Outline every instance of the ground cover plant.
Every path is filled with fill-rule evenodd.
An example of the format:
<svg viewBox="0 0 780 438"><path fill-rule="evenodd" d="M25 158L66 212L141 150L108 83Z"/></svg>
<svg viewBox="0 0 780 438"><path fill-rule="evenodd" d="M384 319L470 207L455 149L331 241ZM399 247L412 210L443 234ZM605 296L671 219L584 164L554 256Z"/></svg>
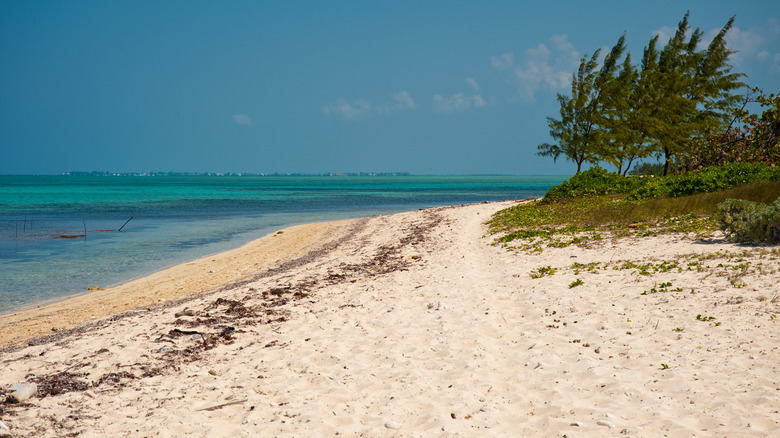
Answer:
<svg viewBox="0 0 780 438"><path fill-rule="evenodd" d="M780 192L780 168L760 163L734 163L679 175L660 177L625 177L596 166L550 189L542 200L519 205L497 212L488 223L491 233L498 235L497 241L508 248L540 252L545 247L561 247L571 245L587 246L602 239L605 232L615 236L645 236L671 232L694 233L701 236L708 236L720 226L730 237L743 242L780 242ZM737 199L754 203L739 202L730 200Z"/></svg>

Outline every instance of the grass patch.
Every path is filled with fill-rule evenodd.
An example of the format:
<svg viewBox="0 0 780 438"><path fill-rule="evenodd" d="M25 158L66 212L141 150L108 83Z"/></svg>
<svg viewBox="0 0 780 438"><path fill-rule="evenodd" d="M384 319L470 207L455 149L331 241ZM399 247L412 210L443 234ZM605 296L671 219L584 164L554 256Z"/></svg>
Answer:
<svg viewBox="0 0 780 438"><path fill-rule="evenodd" d="M497 212L488 222L491 234L499 234L498 241L511 249L540 252L545 247L587 246L602 239L602 233L607 232L615 236L647 236L673 232L694 233L706 235L717 229L719 223L715 218L719 204L729 199L739 199L768 204L780 198L780 181L773 180L752 182L716 191L702 192L674 197L660 196L638 199L634 195L642 182L621 182L619 178L632 179L614 175L604 176L606 171L602 169L587 177L574 176L572 180L579 178L580 186L567 182L550 190L555 196L546 196L543 200L522 204ZM675 176L680 187L673 184L656 181L652 182L653 187L672 187L674 193L696 192L696 188L691 186L692 176L685 177ZM725 184L712 180L713 176L728 174L728 185L737 180L731 173L723 171L706 173L706 188L718 188ZM606 186L618 180L617 188L613 190ZM769 173L772 178L779 172L773 169Z"/></svg>

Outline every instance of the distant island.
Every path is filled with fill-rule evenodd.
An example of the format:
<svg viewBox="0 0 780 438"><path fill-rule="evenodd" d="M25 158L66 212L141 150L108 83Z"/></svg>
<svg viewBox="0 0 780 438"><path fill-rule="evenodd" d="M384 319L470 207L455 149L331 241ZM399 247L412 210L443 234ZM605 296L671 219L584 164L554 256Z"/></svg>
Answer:
<svg viewBox="0 0 780 438"><path fill-rule="evenodd" d="M410 176L409 172L357 172L335 173L255 173L233 172L177 172L169 171L165 172L161 171L153 172L121 172L99 171L72 171L61 173L65 176L217 176L240 177L246 176L250 177L265 176L291 176L295 177L304 176L333 176L337 177L358 176Z"/></svg>

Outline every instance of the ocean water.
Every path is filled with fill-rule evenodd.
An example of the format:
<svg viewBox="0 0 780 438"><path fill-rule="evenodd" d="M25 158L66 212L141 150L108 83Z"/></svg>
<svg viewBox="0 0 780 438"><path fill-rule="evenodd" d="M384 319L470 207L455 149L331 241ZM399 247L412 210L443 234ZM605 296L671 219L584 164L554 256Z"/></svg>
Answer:
<svg viewBox="0 0 780 438"><path fill-rule="evenodd" d="M110 287L174 265L233 248L282 228L298 224L378 215L438 206L537 197L566 178L562 176L419 176L280 177L170 176L0 176L0 313L48 300L84 292L88 286Z"/></svg>

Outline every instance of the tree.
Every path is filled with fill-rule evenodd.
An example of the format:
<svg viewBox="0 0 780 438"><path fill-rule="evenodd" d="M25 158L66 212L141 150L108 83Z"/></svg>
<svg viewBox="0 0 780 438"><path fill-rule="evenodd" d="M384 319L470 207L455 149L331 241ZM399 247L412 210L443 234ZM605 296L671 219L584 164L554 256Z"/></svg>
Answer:
<svg viewBox="0 0 780 438"><path fill-rule="evenodd" d="M731 73L732 66L727 62L732 52L726 47L725 36L733 25L734 17L729 20L704 51L698 49L704 33L698 28L692 31L688 23L689 11L679 23L675 34L659 52L656 48L658 37L653 38L645 51L639 85L645 97L642 106L644 133L658 155L664 159L665 167L664 174L668 173L671 162L677 155L684 154L698 138L723 127L738 98L733 91L745 85L740 80L742 74Z"/></svg>
<svg viewBox="0 0 780 438"><path fill-rule="evenodd" d="M586 55L581 58L579 68L572 76L571 96L556 94L560 107L560 120L551 117L547 118L551 136L557 140L557 144L543 143L537 147L539 156L552 156L555 161L562 155L577 164L577 173L581 172L582 164L586 162L597 164L604 154L606 138L603 131L605 106L609 106L608 94L615 88L612 83L621 56L625 48L625 35L623 35L605 58L603 65L597 70L600 50L596 50L590 58Z"/></svg>
<svg viewBox="0 0 780 438"><path fill-rule="evenodd" d="M598 49L589 59L587 55L580 60L579 69L572 75L571 96L557 94L561 119L547 118L550 134L557 144L544 143L538 146L537 155L550 156L555 160L562 155L577 164L577 173L581 171L582 164L606 161L614 165L620 173L626 174L635 160L653 155L664 160L664 176L673 167L685 168L679 164L687 160L702 143L702 138L709 138L726 127L740 99L734 91L744 86L741 73L733 73L729 60L733 52L727 48L725 37L735 21L733 16L707 46L701 50L703 32L699 29L691 30L688 11L679 23L674 35L659 49L659 36L653 37L645 48L639 68L632 66L630 52L620 64L625 47L625 33L598 67Z"/></svg>
<svg viewBox="0 0 780 438"><path fill-rule="evenodd" d="M652 152L646 143L646 136L643 124L643 114L641 110L644 97L641 89L637 86L640 76L636 67L631 64L631 54L627 52L620 71L611 83L611 89L608 95L610 100L604 111L605 149L601 154L603 159L616 167L618 172L625 176L629 171L634 161L649 156Z"/></svg>
<svg viewBox="0 0 780 438"><path fill-rule="evenodd" d="M687 171L715 165L723 165L738 162L766 163L772 165L780 165L780 96L766 95L760 90L756 88L750 90L742 99L741 104L733 112L728 126L720 133L710 132L697 140L687 152L680 157L679 161L682 168ZM757 105L761 108L760 113L751 113L746 109L748 105Z"/></svg>

